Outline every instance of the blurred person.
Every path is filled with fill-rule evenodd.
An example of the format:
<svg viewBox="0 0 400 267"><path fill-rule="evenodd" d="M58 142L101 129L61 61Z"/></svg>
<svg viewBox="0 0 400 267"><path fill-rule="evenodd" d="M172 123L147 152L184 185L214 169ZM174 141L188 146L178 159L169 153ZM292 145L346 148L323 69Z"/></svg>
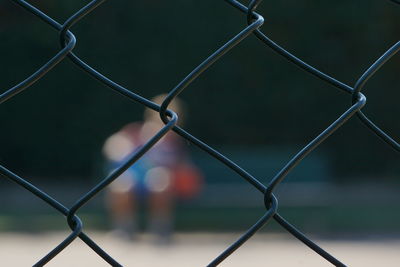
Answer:
<svg viewBox="0 0 400 267"><path fill-rule="evenodd" d="M148 211L148 230L157 236L159 242L168 243L173 227L173 215L176 197L189 198L195 195L200 189L202 179L199 171L191 162L184 148L183 139L173 132L169 132L141 158L136 162L110 185L107 198L107 202L114 230L117 234L127 238L133 238L138 231L137 220L137 212L140 204L147 203ZM103 153L107 160L107 169L112 170L117 168L134 153L134 151L146 142L165 125L160 119L159 113L146 108L144 115L144 121L129 123L120 130L109 137L104 144ZM178 113L182 110L181 100L177 99L168 107ZM152 101L159 104L164 100L165 95L156 96ZM182 120L180 115L179 120L181 126Z"/></svg>

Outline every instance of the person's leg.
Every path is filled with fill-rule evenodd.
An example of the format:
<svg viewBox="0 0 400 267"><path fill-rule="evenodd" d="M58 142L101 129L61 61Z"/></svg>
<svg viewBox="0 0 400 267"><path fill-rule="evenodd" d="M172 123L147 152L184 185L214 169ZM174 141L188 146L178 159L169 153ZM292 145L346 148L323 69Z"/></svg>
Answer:
<svg viewBox="0 0 400 267"><path fill-rule="evenodd" d="M158 241L163 242L169 242L173 228L174 195L173 194L170 173L165 167L157 167L148 171L146 175L146 186L148 191L149 209L149 231L154 234L159 238Z"/></svg>
<svg viewBox="0 0 400 267"><path fill-rule="evenodd" d="M150 231L158 237L160 242L166 242L170 241L171 234L173 229L173 216L174 206L173 195L170 190L166 190L161 192L152 192L149 196L149 209L150 221L149 228L150 226Z"/></svg>
<svg viewBox="0 0 400 267"><path fill-rule="evenodd" d="M117 233L122 235L126 235L127 238L132 238L137 230L136 222L136 218L137 200L134 191L133 182L123 178L122 176L112 183L108 192L107 201L109 212L111 218L113 230Z"/></svg>

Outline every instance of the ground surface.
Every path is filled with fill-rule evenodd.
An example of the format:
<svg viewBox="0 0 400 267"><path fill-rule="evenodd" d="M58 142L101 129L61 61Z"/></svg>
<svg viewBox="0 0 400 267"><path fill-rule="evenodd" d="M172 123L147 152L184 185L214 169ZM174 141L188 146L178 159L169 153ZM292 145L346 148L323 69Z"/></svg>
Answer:
<svg viewBox="0 0 400 267"><path fill-rule="evenodd" d="M233 241L237 235L233 234L179 234L175 236L175 240L171 246L155 246L150 237L144 236L135 242L124 241L108 234L96 232L89 235L121 263L125 266L157 267L204 266ZM273 234L260 234L255 237L225 261L221 266L241 267L246 266L332 266L299 242L286 236ZM379 239L381 240L360 240L356 241L342 240L318 240L321 245L344 262L350 266L399 266L400 258L400 240ZM67 235L57 232L55 233L27 234L17 233L0 233L0 255L2 266L30 266L43 256ZM108 266L81 241L77 239L73 244L60 254L46 266Z"/></svg>

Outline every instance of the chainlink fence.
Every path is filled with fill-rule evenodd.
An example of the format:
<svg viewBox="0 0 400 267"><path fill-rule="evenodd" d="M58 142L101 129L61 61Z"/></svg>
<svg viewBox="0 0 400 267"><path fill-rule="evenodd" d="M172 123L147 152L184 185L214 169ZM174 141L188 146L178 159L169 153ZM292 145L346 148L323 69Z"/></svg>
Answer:
<svg viewBox="0 0 400 267"><path fill-rule="evenodd" d="M396 151L400 153L400 145L371 121L362 111L366 103L366 97L360 92L366 83L400 48L400 41L396 43L386 51L366 70L353 86L348 85L322 72L301 60L270 39L260 29L264 21L262 16L255 11L257 7L263 0L252 0L247 6L235 0L225 0L227 5L238 10L238 19L247 19L247 26L202 62L174 88L169 92L160 106L131 91L105 76L80 59L73 51L76 44L76 38L69 29L106 0L94 0L72 15L62 25L31 4L22 0L11 0L59 32L60 51L30 76L10 89L0 95L1 104L28 88L42 77L63 60L68 60L81 70L122 96L158 112L165 125L124 163L76 201L72 207L68 208L35 186L0 164L0 173L4 176L32 193L65 216L71 232L65 239L33 266L42 266L49 262L78 237L92 249L102 258L112 266L123 266L89 237L83 230L82 222L76 213L83 206L118 177L139 159L167 133L173 131L195 145L226 166L234 171L251 184L264 196L265 214L239 238L216 258L210 262L208 266L217 266L255 234L261 228L273 219L287 231L332 264L338 266L346 266L312 241L282 217L278 212L278 200L274 195L274 191L290 172L310 153L332 134L352 117L356 116L365 126ZM200 75L215 62L251 34L255 35L260 41L292 63L318 78L349 94L351 101L351 105L347 110L301 150L273 177L269 184L265 185L252 175L225 156L177 125L178 117L173 110L168 109L169 104ZM393 3L400 4L397 0L392 0Z"/></svg>

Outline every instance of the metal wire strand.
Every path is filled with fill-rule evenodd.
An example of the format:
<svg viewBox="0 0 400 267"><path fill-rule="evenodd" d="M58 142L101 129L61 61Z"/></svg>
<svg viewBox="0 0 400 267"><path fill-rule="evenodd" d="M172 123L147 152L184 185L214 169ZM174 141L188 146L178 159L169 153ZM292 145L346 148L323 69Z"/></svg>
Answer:
<svg viewBox="0 0 400 267"><path fill-rule="evenodd" d="M266 36L266 35L258 29L254 33L256 37L277 53L307 72L332 85L344 91L353 95L353 99L354 101L354 96L357 91L352 87L334 78L301 60L286 50ZM381 139L395 150L400 152L400 144L382 130L369 119L360 111L357 112L357 116L364 124L367 127ZM397 43L387 51L384 54L378 61L373 64L369 70L363 76L370 74L367 80L391 57L398 52L399 47ZM244 13L251 14L251 8L248 8L236 0L224 0ZM399 3L395 0L391 0L397 3ZM369 71L373 71L373 73L369 73ZM359 78L363 80L363 77ZM253 0L250 5L254 2Z"/></svg>
<svg viewBox="0 0 400 267"><path fill-rule="evenodd" d="M30 182L11 171L4 166L0 165L0 174L33 194L65 217L71 232L68 236L33 266L42 266L48 263L78 237L92 249L105 261L113 266L122 266L87 235L83 231L83 222L76 214L81 208L142 157L169 132L173 131L234 172L256 190L264 195L265 214L241 236L212 261L208 266L217 266L249 240L255 234L272 219L290 234L335 266L344 266L346 265L320 247L278 213L278 199L273 193L279 185L295 167L301 164L302 160L319 146L350 119L356 115L366 127L394 149L400 153L400 144L372 122L362 111L366 104L366 97L361 92L368 80L392 57L400 50L400 42L396 43L386 51L372 64L368 68L352 87L310 65L286 50L266 35L260 29L264 22L264 17L257 13L257 8L263 0L251 0L247 6L235 0L223 0L246 16L247 26L218 48L178 83L175 87L168 91L161 105L157 104L112 80L92 67L72 51L78 42L70 29L87 15L101 5L106 0L92 0L70 16L65 22L61 24L25 0L11 0L58 32L60 47L59 52L46 62L31 75L13 87L0 93L0 104L18 95L40 79L66 58L76 67L115 92L127 98L133 102L144 106L158 112L165 125L130 157L109 175L103 178L86 193L76 200L72 207L68 208ZM313 76L337 88L351 96L351 106L311 140L282 167L269 181L264 177L255 177L228 157L177 125L178 114L168 108L171 102L186 89L196 79L224 55L252 34L256 36L263 44ZM396 4L400 4L399 0L390 0Z"/></svg>

